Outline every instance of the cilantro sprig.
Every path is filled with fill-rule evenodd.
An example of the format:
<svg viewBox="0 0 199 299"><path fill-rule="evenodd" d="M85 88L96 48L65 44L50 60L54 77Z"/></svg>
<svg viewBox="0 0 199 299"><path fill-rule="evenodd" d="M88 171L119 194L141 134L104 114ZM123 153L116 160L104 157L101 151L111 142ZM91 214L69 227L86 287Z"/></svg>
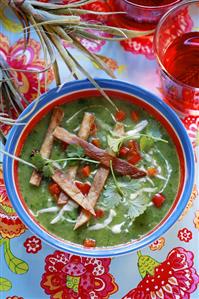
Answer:
<svg viewBox="0 0 199 299"><path fill-rule="evenodd" d="M102 202L102 204L105 208L109 209L117 207L122 201L125 201L128 208L128 216L133 220L144 213L148 207L149 201L150 203L150 198L148 195L149 191L153 191L156 189L152 190L153 189L149 190L151 188L141 189L140 183L135 181L131 179L125 178L120 182L119 183L117 179L112 166L112 161L110 161L110 168L113 180L113 184L109 184L108 188L104 190L104 198Z"/></svg>
<svg viewBox="0 0 199 299"><path fill-rule="evenodd" d="M161 138L161 133L160 129L156 124L156 123L152 121L149 124L148 121L142 121L135 126L133 130L128 131L124 136L119 137L113 133L109 134L107 137L107 142L109 147L113 152L117 154L119 151L122 144L130 140L140 139L141 150L149 149L154 143L155 142L159 141L163 142L168 143L168 141ZM141 133L144 129L146 133Z"/></svg>
<svg viewBox="0 0 199 299"><path fill-rule="evenodd" d="M90 163L99 164L100 162L90 159L86 158L84 154L84 150L79 146L73 145L69 145L67 149L67 157L62 159L55 159L57 160L43 158L38 150L34 150L31 156L31 161L38 171L40 172L47 178L51 177L54 173L55 169L56 168L55 163L60 163L68 161L73 161L77 162L78 161L82 161Z"/></svg>
<svg viewBox="0 0 199 299"><path fill-rule="evenodd" d="M68 158L74 158L78 157L78 158L86 156L85 155L84 150L81 146L73 144L69 144L71 145L68 145L67 149L66 154Z"/></svg>

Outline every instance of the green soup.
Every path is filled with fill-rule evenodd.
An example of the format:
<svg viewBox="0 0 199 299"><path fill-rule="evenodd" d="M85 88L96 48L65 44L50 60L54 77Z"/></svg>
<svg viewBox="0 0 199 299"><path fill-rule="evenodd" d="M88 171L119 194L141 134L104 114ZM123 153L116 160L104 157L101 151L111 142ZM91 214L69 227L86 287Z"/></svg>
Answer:
<svg viewBox="0 0 199 299"><path fill-rule="evenodd" d="M34 215L37 221L51 233L63 239L83 245L85 239L94 239L97 246L109 246L126 243L141 237L159 224L172 205L177 193L179 182L179 161L174 144L161 124L152 117L143 109L118 99L113 99L119 109L126 113L123 122L126 134L130 131L129 135L136 142L140 157L134 166L149 173L144 178L134 179L128 176L117 175L117 172L110 173L108 178L95 207L95 211L99 211L96 217L92 216L87 224L75 230L73 229L80 211L79 207L71 202L68 210L64 211L62 207L58 207L55 199L49 191L50 179L43 179L39 187L32 186L29 182L33 169L23 164L19 164L19 180L21 192L29 208ZM85 112L92 112L95 116L95 123L97 127L96 136L100 142L100 147L106 150L110 150L110 137L112 141L120 137L114 135L113 130L115 123L111 107L105 99L97 98L82 99L66 104L61 107L64 111L64 118L60 126L77 135L77 133ZM31 163L31 153L33 149L40 149L52 114L48 113L34 128L28 136L22 150L21 158ZM82 161L66 161L58 165L65 171L72 165L78 165L80 170L84 165L89 165L91 171L88 177L83 177L78 171L76 181L92 183L99 165ZM59 141L55 140L50 158L54 160L67 158L67 152L62 149ZM163 195L165 200L158 208L152 200L157 193ZM135 135L134 131L143 120L147 125ZM129 143L127 139L120 146L128 148ZM92 142L93 136L89 136L88 142Z"/></svg>

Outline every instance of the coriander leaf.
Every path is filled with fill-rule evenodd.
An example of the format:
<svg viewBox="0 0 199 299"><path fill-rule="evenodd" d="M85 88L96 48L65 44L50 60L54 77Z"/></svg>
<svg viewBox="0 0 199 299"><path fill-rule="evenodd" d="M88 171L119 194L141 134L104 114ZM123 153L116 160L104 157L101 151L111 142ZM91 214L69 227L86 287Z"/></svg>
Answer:
<svg viewBox="0 0 199 299"><path fill-rule="evenodd" d="M42 171L45 178L50 178L54 173L54 168L51 166L53 165L47 164L43 167Z"/></svg>
<svg viewBox="0 0 199 299"><path fill-rule="evenodd" d="M123 138L119 138L113 137L109 135L107 137L107 142L110 149L112 149L112 151L116 153L118 152L123 141Z"/></svg>
<svg viewBox="0 0 199 299"><path fill-rule="evenodd" d="M130 202L132 203L129 203L128 215L131 219L135 219L136 218L145 212L148 206L149 200L145 197L143 195L139 195Z"/></svg>
<svg viewBox="0 0 199 299"><path fill-rule="evenodd" d="M142 136L140 139L140 147L141 151L142 151L146 152L150 150L154 144L154 140L150 137L146 136Z"/></svg>
<svg viewBox="0 0 199 299"><path fill-rule="evenodd" d="M35 152L31 157L31 161L33 165L35 165L38 170L41 171L42 171L42 170L46 163L45 159L43 158L42 157L40 153L41 152Z"/></svg>
<svg viewBox="0 0 199 299"><path fill-rule="evenodd" d="M138 180L134 180L130 178L124 177L122 177L119 184L121 188L125 190L125 194L126 196L129 195L129 197L131 193L135 191L140 190L141 186L141 184Z"/></svg>
<svg viewBox="0 0 199 299"><path fill-rule="evenodd" d="M136 139L140 137L140 131L142 131L148 125L148 121L144 120L143 120L135 126L133 130L126 132L127 133L123 136L119 138L115 136L114 137L114 132L107 136L107 140L108 146L114 151L112 152L118 153L119 150L122 144L127 141L132 139Z"/></svg>
<svg viewBox="0 0 199 299"><path fill-rule="evenodd" d="M74 145L72 144L68 146L67 149L67 157L71 158L78 157L83 157L84 155L84 151L82 147L78 145Z"/></svg>
<svg viewBox="0 0 199 299"><path fill-rule="evenodd" d="M117 207L120 203L122 199L122 197L118 192L115 186L115 185L110 184L107 189L103 192L103 196L100 201L100 203L103 207L104 209L109 210L109 209Z"/></svg>
<svg viewBox="0 0 199 299"><path fill-rule="evenodd" d="M151 120L148 125L146 129L146 134L150 137L152 137L160 139L162 136L160 125L159 123L153 120Z"/></svg>

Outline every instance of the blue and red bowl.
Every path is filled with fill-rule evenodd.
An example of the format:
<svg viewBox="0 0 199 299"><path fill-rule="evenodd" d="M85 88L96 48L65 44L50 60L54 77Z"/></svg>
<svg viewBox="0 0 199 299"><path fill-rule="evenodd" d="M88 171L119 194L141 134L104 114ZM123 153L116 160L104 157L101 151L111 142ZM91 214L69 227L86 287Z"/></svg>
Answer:
<svg viewBox="0 0 199 299"><path fill-rule="evenodd" d="M129 105L133 103L145 109L159 121L165 127L172 139L176 147L180 163L180 182L177 195L170 210L161 222L151 231L140 239L128 243L113 247L88 249L80 245L65 241L55 236L39 225L29 210L19 190L18 177L18 162L4 154L3 165L3 172L7 192L13 206L21 219L30 230L44 241L58 249L70 252L79 255L103 257L116 256L129 253L137 250L153 242L166 232L179 218L186 206L190 197L192 191L194 180L194 158L191 144L185 129L177 115L159 98L147 91L140 88L124 82L111 80L97 79L97 83L105 90L108 95L121 98L126 101L129 101ZM29 114L25 120L25 124L21 126L14 126L10 132L6 145L5 150L12 155L19 156L24 143L31 130L41 118L56 106L84 97L95 96L100 95L99 91L87 80L68 82L60 89L56 88L41 96L36 110ZM30 112L33 107L34 103L31 103L20 116L21 118Z"/></svg>

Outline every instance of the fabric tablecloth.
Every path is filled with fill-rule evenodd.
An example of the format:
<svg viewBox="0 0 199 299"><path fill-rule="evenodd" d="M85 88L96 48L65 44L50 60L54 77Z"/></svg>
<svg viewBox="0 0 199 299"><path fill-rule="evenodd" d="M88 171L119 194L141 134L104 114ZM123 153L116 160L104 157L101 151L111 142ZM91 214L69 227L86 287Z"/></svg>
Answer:
<svg viewBox="0 0 199 299"><path fill-rule="evenodd" d="M6 193L3 179L0 172L0 204L7 211L7 215L0 211L0 299L71 299L71 289L75 290L75 281L70 286L66 286L66 274L64 269L75 261L80 266L84 268L82 279L87 278L87 283L83 291L76 291L74 299L132 299L199 299L199 293L197 286L199 282L199 249L199 210L198 201L199 179L198 172L199 144L198 140L199 128L199 117L187 116L181 117L191 139L194 149L197 174L194 189L184 213L176 224L163 236L147 247L136 253L112 259L94 259L84 258L56 250L42 242L38 237L33 235L23 224L12 208ZM82 43L90 50L101 55L104 61L114 72L117 78L145 88L156 94L162 96L152 47L152 36L134 38L120 43L99 41L95 43L82 38ZM45 65L42 53L41 45L35 33L31 31L31 38L27 48L23 53L23 43L20 25L9 11L0 10L0 53L12 68L41 70ZM17 75L21 93L22 92L30 102L35 99L37 93L38 75L20 71ZM108 77L81 54L71 47L69 50L73 52L80 61L94 77ZM175 26L179 28L183 26L190 26L189 19L185 11L176 22ZM107 5L102 1L97 1L88 8L99 10L107 10ZM144 264L145 270L152 269L152 273L142 277L139 271L138 262ZM62 71L62 81L73 80L60 60ZM48 89L55 86L52 71L48 71L47 81ZM40 73L39 78L41 85L41 91L45 92L45 75ZM96 16L102 21L107 22L102 17ZM4 126L4 131L9 131L8 127ZM94 267L89 267L90 263Z"/></svg>

